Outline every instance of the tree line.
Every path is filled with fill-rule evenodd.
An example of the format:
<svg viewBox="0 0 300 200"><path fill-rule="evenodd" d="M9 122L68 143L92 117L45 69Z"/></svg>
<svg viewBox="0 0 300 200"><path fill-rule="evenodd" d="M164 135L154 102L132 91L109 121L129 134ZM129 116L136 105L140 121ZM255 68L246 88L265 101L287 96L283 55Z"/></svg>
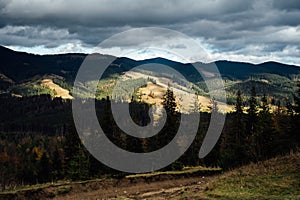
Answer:
<svg viewBox="0 0 300 200"><path fill-rule="evenodd" d="M10 188L17 185L42 183L51 181L66 180L82 180L108 176L118 177L125 175L107 167L95 159L85 148L78 136L72 118L71 101L58 98L53 99L48 94L30 97L20 98L8 96L0 98L1 107L0 112L1 121L0 126L0 172L2 189ZM189 149L175 162L162 170L169 170L180 169L184 166L194 166L198 165L213 166L219 166L224 169L228 169L249 163L267 159L297 149L300 143L299 127L300 123L300 83L299 88L294 97L294 102L288 102L283 107L279 101L276 108L270 108L267 95L257 97L254 86L251 90L251 97L245 100L241 91L237 92L235 101L235 111L227 114L225 125L220 138L217 144L207 157L203 159L198 159L198 153L209 125L211 113L207 112L200 112L200 122L197 135ZM96 109L99 122L108 138L119 147L132 152L150 152L158 149L166 145L174 138L180 123L180 117L185 114L179 113L176 108L175 96L172 89L168 88L162 103L166 111L167 120L162 130L156 135L146 139L137 138L124 133L115 122L110 108L112 101L109 97L101 100L96 100ZM133 98L129 106L132 119L137 125L146 126L150 120L148 113L150 106ZM212 100L211 112L218 112L217 103ZM199 113L199 108L194 110Z"/></svg>

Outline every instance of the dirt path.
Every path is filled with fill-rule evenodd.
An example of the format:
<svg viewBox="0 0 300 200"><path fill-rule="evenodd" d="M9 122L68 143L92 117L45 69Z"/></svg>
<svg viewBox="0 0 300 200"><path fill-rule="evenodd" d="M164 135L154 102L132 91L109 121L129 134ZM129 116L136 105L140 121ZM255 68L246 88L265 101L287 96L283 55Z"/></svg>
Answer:
<svg viewBox="0 0 300 200"><path fill-rule="evenodd" d="M0 200L21 200L25 199L36 200L42 199L69 200L116 199L145 199L149 200L164 199L206 199L204 193L207 187L207 184L213 180L217 179L222 170L218 168L207 170L201 169L203 170L189 171L182 173L169 173L171 172L137 175L119 176L114 178L106 177L99 179L75 182L62 181L58 182L32 186L14 191L0 193Z"/></svg>
<svg viewBox="0 0 300 200"><path fill-rule="evenodd" d="M73 98L69 93L69 91L63 88L56 84L50 79L46 79L42 80L42 82L43 85L47 85L50 89L54 89L55 90L57 94L56 93L55 97L60 97L64 99L73 99Z"/></svg>
<svg viewBox="0 0 300 200"><path fill-rule="evenodd" d="M102 185L98 185L99 188L94 188L94 191L87 188L76 188L76 186L72 188L72 191L64 195L58 196L53 199L61 200L65 199L69 200L86 199L84 200L97 199L151 199L155 200L160 199L189 199L195 197L199 199L206 199L200 194L205 190L206 184L214 178L213 176L201 176L197 177L183 178L178 179L168 180L153 182L140 182L130 183L122 181L120 183L116 183L112 185L109 183ZM92 187L96 187L95 185Z"/></svg>

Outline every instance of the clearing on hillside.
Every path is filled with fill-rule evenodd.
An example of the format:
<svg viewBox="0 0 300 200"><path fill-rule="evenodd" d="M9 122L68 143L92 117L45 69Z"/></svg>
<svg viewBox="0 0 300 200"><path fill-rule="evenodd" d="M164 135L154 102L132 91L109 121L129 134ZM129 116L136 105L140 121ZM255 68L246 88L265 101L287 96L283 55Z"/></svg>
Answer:
<svg viewBox="0 0 300 200"><path fill-rule="evenodd" d="M73 99L73 98L69 93L69 91L63 88L56 84L50 79L43 79L42 81L42 85L46 85L47 86L51 89L55 90L56 92L55 98L56 97L60 97L64 99Z"/></svg>

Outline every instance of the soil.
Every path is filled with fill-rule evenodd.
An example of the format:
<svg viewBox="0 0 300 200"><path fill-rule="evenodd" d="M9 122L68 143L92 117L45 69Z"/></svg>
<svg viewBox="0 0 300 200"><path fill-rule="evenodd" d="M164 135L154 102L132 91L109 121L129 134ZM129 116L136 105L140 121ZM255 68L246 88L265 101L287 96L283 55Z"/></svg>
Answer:
<svg viewBox="0 0 300 200"><path fill-rule="evenodd" d="M144 182L126 183L122 182L113 184L103 185L98 185L99 188L95 188L92 190L85 188L78 188L74 187L72 191L68 194L55 197L54 199L61 200L65 199L70 200L83 199L87 200L92 199L151 199L155 200L160 199L181 199L190 198L194 195L201 196L201 193L205 190L205 186L213 177L203 177L197 177L174 179L161 181L149 182ZM88 187L96 187L91 185Z"/></svg>
<svg viewBox="0 0 300 200"><path fill-rule="evenodd" d="M22 190L18 191L14 193L0 194L0 199L6 200L7 199L43 199L66 200L79 200L86 199L84 200L101 199L139 199L155 200L164 199L205 199L203 192L206 188L206 184L216 178L215 173L208 173L204 174L198 173L199 174L187 175L161 175L153 177L147 177L127 178L95 180L93 181L68 183L59 185L48 186L43 188Z"/></svg>

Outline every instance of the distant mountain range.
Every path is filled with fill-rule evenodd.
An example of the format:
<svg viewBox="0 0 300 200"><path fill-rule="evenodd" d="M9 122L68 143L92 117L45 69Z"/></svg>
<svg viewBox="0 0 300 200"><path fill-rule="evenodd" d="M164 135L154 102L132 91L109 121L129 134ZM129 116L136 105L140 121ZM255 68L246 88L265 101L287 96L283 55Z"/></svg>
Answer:
<svg viewBox="0 0 300 200"><path fill-rule="evenodd" d="M23 52L17 52L7 48L0 46L0 56L1 60L0 67L0 89L1 93L12 93L18 95L31 95L36 94L32 89L36 84L41 83L41 80L46 77L52 77L57 84L66 89L70 90L78 69L87 55L76 53L52 55L36 55ZM249 90L252 85L257 87L258 94L267 93L268 95L278 99L290 97L295 88L297 80L300 80L300 67L274 62L267 62L260 64L255 64L227 61L217 61L215 63L225 81L229 102L233 102L233 96L237 89L241 89L247 96ZM192 82L205 92L207 92L202 79L198 74L192 64L185 64L161 58L155 58L146 60L138 61L127 58L115 58L115 61L110 65L104 77L109 78L113 76L119 75L133 68L142 64L161 64L169 66L175 69L185 76L188 80ZM199 63L192 63L199 66L199 65L209 73L211 64L207 64ZM102 55L104 59L109 57L114 58L109 55ZM46 91L39 88L35 89L38 91Z"/></svg>

